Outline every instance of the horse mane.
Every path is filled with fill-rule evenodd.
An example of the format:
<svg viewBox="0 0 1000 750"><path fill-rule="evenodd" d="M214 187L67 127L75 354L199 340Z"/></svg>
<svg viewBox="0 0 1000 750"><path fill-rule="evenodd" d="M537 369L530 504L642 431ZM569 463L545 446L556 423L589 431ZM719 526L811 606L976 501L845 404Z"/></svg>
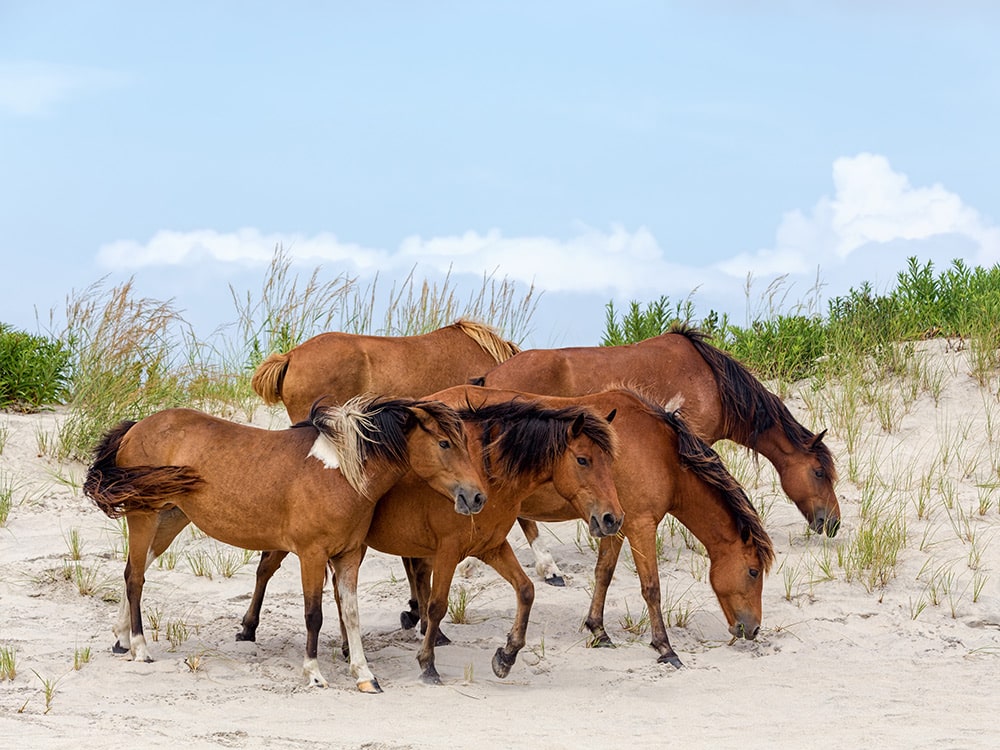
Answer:
<svg viewBox="0 0 1000 750"><path fill-rule="evenodd" d="M650 413L662 420L676 433L678 442L678 454L682 465L696 474L698 478L718 491L726 507L731 514L742 537L754 545L765 573L771 569L775 555L773 545L755 508L741 485L726 468L720 457L709 444L696 435L680 415L679 411L663 408L639 392L633 392L634 396L642 402Z"/></svg>
<svg viewBox="0 0 1000 750"><path fill-rule="evenodd" d="M387 398L364 394L351 398L343 404L324 406L319 399L312 406L307 422L317 429L324 438L330 441L337 455L341 472L354 490L367 497L367 467L370 461L383 461L396 468L408 465L407 435L416 425L426 430L414 413L419 408L437 422L450 440L460 444L464 439L463 426L457 413L441 402L403 398Z"/></svg>
<svg viewBox="0 0 1000 750"><path fill-rule="evenodd" d="M457 329L471 338L499 364L521 351L519 347L511 341L501 338L494 328L481 323L466 319L458 319L451 327Z"/></svg>
<svg viewBox="0 0 1000 750"><path fill-rule="evenodd" d="M731 439L753 449L762 434L777 425L796 449L814 454L831 481L837 481L837 474L832 455L828 447L811 432L796 420L780 398L770 391L738 360L706 342L707 334L687 323L675 322L666 332L684 336L711 369L716 380L723 414L723 429Z"/></svg>
<svg viewBox="0 0 1000 750"><path fill-rule="evenodd" d="M490 480L501 484L517 478L530 477L547 470L568 448L568 431L575 421L582 418L582 432L596 444L598 448L613 457L617 454L617 436L607 421L586 407L576 405L559 408L544 407L535 401L518 397L510 401L474 406L470 403L458 411L463 419L476 423L481 427L484 467Z"/></svg>

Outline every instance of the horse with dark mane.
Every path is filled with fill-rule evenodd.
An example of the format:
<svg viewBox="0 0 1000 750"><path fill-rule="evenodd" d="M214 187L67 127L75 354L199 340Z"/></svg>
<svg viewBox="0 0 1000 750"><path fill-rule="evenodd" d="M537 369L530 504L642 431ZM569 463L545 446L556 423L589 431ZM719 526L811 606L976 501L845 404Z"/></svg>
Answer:
<svg viewBox="0 0 1000 750"><path fill-rule="evenodd" d="M478 473L470 457L461 420L454 410L437 400L378 399L369 395L338 406L314 406L306 423L277 432L236 424L190 409L168 409L136 422L124 422L107 432L98 445L83 490L108 516L126 518L129 534L128 562L125 567L125 594L116 631L118 652L130 652L135 660L150 661L141 620L141 598L148 564L167 547L157 545L192 521L209 536L238 547L294 552L300 559L307 637L303 669L310 685L327 686L316 657L322 619L322 593L328 561L336 572L336 590L350 647L351 671L361 691L382 692L364 657L358 616L356 585L366 536L377 501L408 473L413 491L426 490L431 502L456 518L481 511L485 500ZM441 501L442 496L453 500L454 510Z"/></svg>
<svg viewBox="0 0 1000 750"><path fill-rule="evenodd" d="M694 434L679 415L630 390L608 391L604 405L616 408L614 425L621 444L614 463L614 480L625 516L620 534L600 538L592 601L586 624L598 646L613 646L604 628L605 600L625 535L628 539L649 616L652 642L660 662L682 666L669 641L661 609L660 586L656 545L657 528L667 512L675 517L704 545L711 561L709 577L733 638L755 639L762 619L762 582L774 559L773 545L748 497L711 447ZM562 500L545 485L521 502L521 517L550 522L573 520L573 515ZM420 604L429 571L420 561L410 561L411 590L418 601L401 619L412 626L423 613Z"/></svg>
<svg viewBox="0 0 1000 750"><path fill-rule="evenodd" d="M313 401L322 396L328 403L342 403L355 396L365 393L382 393L415 398L455 385L463 384L518 352L516 344L501 338L493 328L480 323L460 319L454 323L422 335L393 337L330 332L320 334L284 353L271 354L253 374L252 387L268 405L283 403L293 423L306 418Z"/></svg>
<svg viewBox="0 0 1000 750"><path fill-rule="evenodd" d="M458 385L427 397L451 405L463 419L470 453L484 475L490 502L473 518L462 518L445 508L423 482L411 475L402 478L376 505L363 543L387 554L429 559L434 581L421 601L427 629L418 657L423 682L440 683L434 660L440 622L447 610L448 594L456 566L467 556L475 556L492 566L515 589L518 608L505 645L497 649L492 662L495 675L505 678L524 644L534 590L506 538L519 513L522 499L547 482L572 517L585 519L594 537L612 536L621 528L622 515L610 468L619 443L609 421L615 415L604 394L572 399L541 397ZM262 554L254 592L237 640L255 640L267 583L288 553L278 546ZM187 521L174 512L153 541L152 554L161 554Z"/></svg>
<svg viewBox="0 0 1000 750"><path fill-rule="evenodd" d="M840 509L834 488L837 477L832 455L823 441L825 430L816 435L799 423L780 399L751 374L741 362L706 342L704 334L686 325L675 325L667 333L624 346L524 350L471 382L489 387L521 389L567 396L584 394L622 384L638 388L661 403L675 402L694 432L709 443L728 438L766 457L776 468L783 490L804 515L813 531L834 537L840 525ZM544 553L539 544L537 525L526 520L521 524L539 559ZM549 581L561 585L561 577L550 558L539 571Z"/></svg>

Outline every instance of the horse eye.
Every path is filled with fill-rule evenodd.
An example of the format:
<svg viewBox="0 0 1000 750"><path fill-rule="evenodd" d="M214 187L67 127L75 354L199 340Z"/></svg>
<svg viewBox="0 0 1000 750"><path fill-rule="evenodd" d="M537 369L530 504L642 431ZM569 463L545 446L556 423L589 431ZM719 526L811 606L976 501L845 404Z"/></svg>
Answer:
<svg viewBox="0 0 1000 750"><path fill-rule="evenodd" d="M439 447L443 449L449 449L451 446L449 441L447 440L440 440L439 443Z"/></svg>
<svg viewBox="0 0 1000 750"><path fill-rule="evenodd" d="M814 476L818 479L822 479L825 477L825 473L823 469L815 469L814 472Z"/></svg>
<svg viewBox="0 0 1000 750"><path fill-rule="evenodd" d="M577 462L580 466L588 466L589 464L589 460L585 457L581 456L577 456L576 458Z"/></svg>
<svg viewBox="0 0 1000 750"><path fill-rule="evenodd" d="M751 578L756 579L759 577L760 571L757 569L753 568L749 569L749 574Z"/></svg>

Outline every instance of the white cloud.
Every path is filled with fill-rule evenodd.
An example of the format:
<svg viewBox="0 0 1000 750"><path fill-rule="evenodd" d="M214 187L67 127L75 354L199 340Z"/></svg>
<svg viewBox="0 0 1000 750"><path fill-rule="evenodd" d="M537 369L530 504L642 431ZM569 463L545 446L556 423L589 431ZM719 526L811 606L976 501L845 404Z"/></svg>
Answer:
<svg viewBox="0 0 1000 750"><path fill-rule="evenodd" d="M30 116L46 114L57 104L84 93L124 85L128 79L124 74L102 69L28 61L0 61L0 112L5 111L18 116Z"/></svg>
<svg viewBox="0 0 1000 750"><path fill-rule="evenodd" d="M777 227L774 246L714 264L686 257L678 263L669 258L655 236L644 226L632 232L619 225L605 231L582 225L569 239L535 236L506 237L498 230L428 238L408 236L394 249L379 249L343 242L329 232L315 235L264 233L251 228L225 233L209 230L157 233L148 242L118 241L100 248L99 263L113 271L211 262L242 270L268 264L280 243L294 261L308 266L324 265L334 272L370 277L378 272L389 278L402 277L416 266L419 275L492 276L530 284L549 294L568 293L606 300L654 299L663 294L680 301L697 289L697 309L735 312L751 303L744 285L750 272L757 290L778 276L787 275L788 300L793 304L810 295L818 275L825 296L837 295L866 280L878 286L891 282L911 254L942 269L958 256L973 264L990 265L1000 261L1000 230L942 186L915 187L880 155L862 154L836 160L833 165L833 196L820 197L811 210L787 212Z"/></svg>
<svg viewBox="0 0 1000 750"><path fill-rule="evenodd" d="M796 210L785 215L777 230L775 247L742 254L716 265L721 270L735 277L745 277L749 271L757 275L814 273L817 266L832 270L846 262L851 255L863 248L869 253L879 250L879 246L898 248L899 242L940 240L950 236L956 240L954 245L966 250L970 245L975 248L973 263L987 266L1000 261L1000 228L993 226L974 209L964 204L960 197L938 184L927 187L913 187L905 174L894 171L885 157L863 152L855 157L838 158L833 165L834 196L823 196L808 215ZM948 243L938 242L939 252L948 254ZM960 252L937 260L948 262Z"/></svg>

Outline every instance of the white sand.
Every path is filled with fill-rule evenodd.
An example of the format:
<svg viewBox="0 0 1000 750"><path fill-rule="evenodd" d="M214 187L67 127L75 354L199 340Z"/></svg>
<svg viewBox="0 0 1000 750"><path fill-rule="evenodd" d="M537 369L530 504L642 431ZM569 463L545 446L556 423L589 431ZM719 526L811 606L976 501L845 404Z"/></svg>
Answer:
<svg viewBox="0 0 1000 750"><path fill-rule="evenodd" d="M969 377L964 358L937 342L929 345L930 366L945 374L939 405L922 393L892 434L883 433L874 417L865 422L858 451L858 484L849 480L845 435L831 429L828 439L838 461L844 528L832 542L808 534L798 510L777 491L769 464L762 463L757 487L747 485L776 544L777 562L764 590L764 626L757 642L730 645L725 623L706 578L706 561L669 534L661 574L671 607L692 611L686 627L670 627L671 642L687 666L679 671L657 664L646 634L632 637L621 628L626 611L637 618L644 606L625 553L608 599L607 626L619 649L588 649L580 627L589 603L594 554L572 523L547 527L553 551L570 580L563 590L538 582L527 644L507 680L494 678L489 660L505 638L514 607L513 592L490 568L455 581L475 595L468 608L474 624L443 623L454 644L436 651L444 687L420 684L416 636L397 624L409 593L400 561L371 552L362 570L361 611L367 656L386 693L376 696L357 694L340 652L334 605L329 595L319 657L331 688L306 688L301 673L305 634L296 560L290 557L272 583L255 644L233 640L253 585L255 558L232 576L196 577L187 557L196 551L232 556L230 549L186 532L175 542L176 568L150 570L143 602L148 636L150 612L160 616L159 640L150 644L155 663L135 663L111 653L117 604L81 594L63 575L72 529L83 539L83 565L109 593L118 594L123 568L120 531L79 490L86 467L39 458L39 435L52 441L59 414L0 414L0 430L8 433L0 459L0 484L14 482L14 506L0 534L0 647L16 649L17 676L0 684L0 737L5 748L177 747L366 748L489 747L822 747L991 748L1000 746L1000 541L1000 489L976 486L1000 483L1000 411L996 382L984 391ZM837 558L857 534L863 486L877 472L884 480L871 491L906 507L907 540L894 577L883 590L847 581ZM739 477L758 477L743 452L724 452ZM185 623L190 637L173 650L165 635L168 621ZM806 425L821 428L796 396L788 404ZM511 536L523 564L532 560L519 530ZM930 516L918 519L920 488L924 475ZM88 648L91 661L74 671L74 651ZM47 711L45 681L55 685ZM988 499L988 511L979 515L980 496ZM193 672L184 662L201 659Z"/></svg>

